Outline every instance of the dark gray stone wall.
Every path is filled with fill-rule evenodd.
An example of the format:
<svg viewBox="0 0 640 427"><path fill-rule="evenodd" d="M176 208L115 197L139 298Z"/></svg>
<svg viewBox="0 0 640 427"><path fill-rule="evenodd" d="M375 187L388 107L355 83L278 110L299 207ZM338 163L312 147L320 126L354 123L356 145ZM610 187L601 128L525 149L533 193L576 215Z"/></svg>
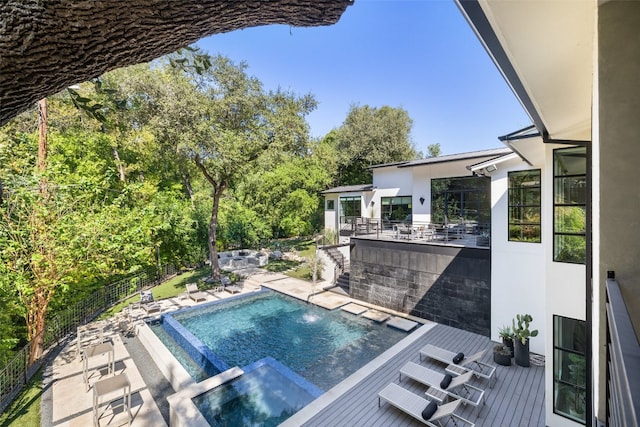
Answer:
<svg viewBox="0 0 640 427"><path fill-rule="evenodd" d="M454 247L450 246L351 238L350 295L355 298L443 324L490 337L491 292L490 279L491 268L490 249L484 248Z"/></svg>

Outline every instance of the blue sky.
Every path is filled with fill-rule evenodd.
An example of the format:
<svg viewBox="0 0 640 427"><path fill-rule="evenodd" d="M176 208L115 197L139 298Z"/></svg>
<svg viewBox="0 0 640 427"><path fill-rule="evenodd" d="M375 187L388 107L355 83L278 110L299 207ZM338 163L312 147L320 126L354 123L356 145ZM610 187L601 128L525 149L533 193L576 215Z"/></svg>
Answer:
<svg viewBox="0 0 640 427"><path fill-rule="evenodd" d="M197 44L211 54L223 54L236 62L247 61L249 73L262 81L266 89L282 88L299 94L312 93L319 102L318 108L308 116L312 136L321 137L344 122L351 105L379 107L386 105L404 108L413 120L411 137L416 149L424 152L429 144L440 143L444 155L502 146L497 137L527 126L532 123L453 2L442 0L357 0L346 11L338 23L332 26L305 28L282 26L257 27L206 37Z"/></svg>

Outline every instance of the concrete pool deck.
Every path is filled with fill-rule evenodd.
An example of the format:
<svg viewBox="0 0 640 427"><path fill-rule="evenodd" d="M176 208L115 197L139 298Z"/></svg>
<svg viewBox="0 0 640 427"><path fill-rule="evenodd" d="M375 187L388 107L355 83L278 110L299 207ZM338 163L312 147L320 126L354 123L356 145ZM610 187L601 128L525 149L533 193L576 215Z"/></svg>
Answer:
<svg viewBox="0 0 640 427"><path fill-rule="evenodd" d="M105 368L109 357L105 354L97 355L88 359L89 389L85 385L83 374L83 361L78 352L77 336L66 345L49 365L50 384L52 405L50 412L50 420L43 420L42 425L73 427L81 427L93 425L93 382L112 377ZM103 330L102 337L97 332L83 339L85 346L104 341L112 342L114 348L115 374L125 373L131 385L131 408L132 416L131 427L166 426L167 424L155 400L143 379L140 370L129 354L121 335L125 331L121 329L118 319L114 318L91 323L91 330L96 331ZM231 297L232 293L204 291L207 300L196 303L184 295L157 301L161 308L161 313L146 314L142 308L131 309L127 327L139 322L156 317L163 313ZM112 411L107 403L110 398L121 398L122 393L114 392L101 399L100 412L106 411L100 420L100 426L126 424L128 417L120 410ZM242 293L252 292L258 288L248 285L243 288ZM48 415L43 410L43 418Z"/></svg>

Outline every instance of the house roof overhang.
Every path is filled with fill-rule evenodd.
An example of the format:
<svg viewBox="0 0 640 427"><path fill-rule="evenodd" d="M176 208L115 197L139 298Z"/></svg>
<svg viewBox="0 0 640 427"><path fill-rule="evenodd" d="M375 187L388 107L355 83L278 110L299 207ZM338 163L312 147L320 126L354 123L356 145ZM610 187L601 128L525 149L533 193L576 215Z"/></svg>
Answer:
<svg viewBox="0 0 640 427"><path fill-rule="evenodd" d="M517 153L513 152L493 159L487 160L482 162L467 166L467 169L473 173L486 173L484 172L490 173L497 170L497 165L510 160L521 158Z"/></svg>
<svg viewBox="0 0 640 427"><path fill-rule="evenodd" d="M597 1L560 1L524 0L515 2L500 0L455 0L461 11L526 111L545 142L585 142L591 139L592 91L594 62L594 38Z"/></svg>
<svg viewBox="0 0 640 427"><path fill-rule="evenodd" d="M321 192L321 194L335 194L339 193L360 192L365 192L372 191L376 188L371 184L359 184L355 185L340 186L328 189Z"/></svg>

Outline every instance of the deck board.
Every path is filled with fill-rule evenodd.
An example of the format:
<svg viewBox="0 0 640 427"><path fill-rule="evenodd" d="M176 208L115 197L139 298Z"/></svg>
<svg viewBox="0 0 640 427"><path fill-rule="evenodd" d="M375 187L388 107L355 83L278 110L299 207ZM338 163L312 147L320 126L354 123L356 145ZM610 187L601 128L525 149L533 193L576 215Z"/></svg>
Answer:
<svg viewBox="0 0 640 427"><path fill-rule="evenodd" d="M423 424L385 402L378 407L377 393L391 382L399 383L403 387L423 397L426 386L405 377L400 383L397 374L406 361L412 361L444 373L446 365L430 359L419 360L419 349L428 343L452 350L471 354L484 349L488 350L482 360L492 364L492 349L495 344L486 337L443 325L437 325L384 364L314 416L302 424L307 427L318 426L367 426L371 427L404 426L418 426ZM514 365L510 367L498 366L496 371L497 379L493 388L486 379L474 379L472 384L487 390L485 394L486 402L478 416L478 409L470 405L461 405L456 413L474 423L477 427L492 426L544 426L544 367L536 366L525 368Z"/></svg>

